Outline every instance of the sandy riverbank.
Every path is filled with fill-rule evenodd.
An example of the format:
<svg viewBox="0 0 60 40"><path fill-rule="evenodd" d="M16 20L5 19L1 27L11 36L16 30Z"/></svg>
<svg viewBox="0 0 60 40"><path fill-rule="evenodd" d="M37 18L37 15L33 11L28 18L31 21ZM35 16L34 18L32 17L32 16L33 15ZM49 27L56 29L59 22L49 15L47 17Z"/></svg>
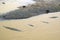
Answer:
<svg viewBox="0 0 60 40"><path fill-rule="evenodd" d="M57 13L53 13L45 14L33 17L27 19L15 20L8 20L0 21L0 40L60 40L60 12L55 12ZM12 28L16 28L20 30L22 31L20 32L19 32L12 30L4 28L3 26L11 27ZM55 18L54 19L54 17L55 17Z"/></svg>

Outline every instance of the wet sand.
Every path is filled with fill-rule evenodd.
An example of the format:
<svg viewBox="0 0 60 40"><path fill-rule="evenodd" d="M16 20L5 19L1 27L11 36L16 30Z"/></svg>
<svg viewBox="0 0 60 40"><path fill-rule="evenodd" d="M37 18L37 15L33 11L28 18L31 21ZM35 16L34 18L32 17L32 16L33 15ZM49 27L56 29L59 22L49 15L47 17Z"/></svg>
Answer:
<svg viewBox="0 0 60 40"><path fill-rule="evenodd" d="M19 9L17 7L25 5L27 6L29 4L35 4L36 2L37 1L29 0L30 1L24 0L3 0L1 1L0 2L0 10L1 8L0 12L0 16L3 12L3 14L8 12L13 11ZM1 3L4 2L6 4Z"/></svg>
<svg viewBox="0 0 60 40"><path fill-rule="evenodd" d="M60 40L60 12L57 12L55 13L44 14L37 16L26 19L10 20L4 20L0 21L0 40ZM5 26L18 29L21 30L23 31L19 32L7 29L2 26ZM54 17L52 16L57 16L59 18L51 18L49 17ZM47 22L49 23L46 23ZM32 26L34 27L31 27Z"/></svg>

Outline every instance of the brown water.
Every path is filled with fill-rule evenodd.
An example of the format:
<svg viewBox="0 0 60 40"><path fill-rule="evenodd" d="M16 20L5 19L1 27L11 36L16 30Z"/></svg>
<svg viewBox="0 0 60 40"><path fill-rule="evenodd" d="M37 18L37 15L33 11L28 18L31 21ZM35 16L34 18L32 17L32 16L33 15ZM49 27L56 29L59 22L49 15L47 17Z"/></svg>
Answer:
<svg viewBox="0 0 60 40"><path fill-rule="evenodd" d="M23 19L23 20L5 20L5 21L0 21L0 40L60 40L60 12L56 12L56 13L44 14L44 15L35 16L36 16L28 19ZM21 32L17 32L18 31L10 30L3 27L3 26L11 27L11 28L17 28L17 29L22 30ZM49 18L54 16L58 16L58 18ZM31 26L30 25L33 25L33 27ZM31 24L29 25L29 24Z"/></svg>

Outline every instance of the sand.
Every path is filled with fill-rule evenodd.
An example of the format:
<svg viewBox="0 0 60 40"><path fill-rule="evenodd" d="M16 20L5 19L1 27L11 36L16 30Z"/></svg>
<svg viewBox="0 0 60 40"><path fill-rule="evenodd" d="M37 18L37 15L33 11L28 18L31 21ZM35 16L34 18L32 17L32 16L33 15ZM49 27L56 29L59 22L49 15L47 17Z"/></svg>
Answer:
<svg viewBox="0 0 60 40"><path fill-rule="evenodd" d="M37 1L30 0L26 1L28 0L1 0L0 3L0 14L9 12L15 10L19 9L16 7L24 6L25 5L26 6L30 4L35 4L36 2ZM3 1L5 4L2 4Z"/></svg>
<svg viewBox="0 0 60 40"><path fill-rule="evenodd" d="M22 19L12 20L4 20L0 21L0 40L60 40L60 12L54 12L56 13L52 13L40 15L26 19ZM21 30L21 32L16 31L4 28L3 26L14 28ZM52 17L56 16L55 17L57 18L50 18Z"/></svg>
<svg viewBox="0 0 60 40"><path fill-rule="evenodd" d="M60 40L60 12L53 12L55 13L44 14L32 17L27 19L23 19L11 20L5 20L1 19L0 22L0 40ZM0 9L0 15L2 14L6 14L4 13L11 11L18 9L17 6L21 6L18 4L19 5L15 4L15 1L13 4L9 3L5 4L1 4L0 2L0 7L1 11ZM22 30L20 31L15 31L17 30ZM24 4L23 3L23 5L24 5ZM14 6L13 7L13 5L14 5ZM5 29L5 27L6 27L6 28ZM12 28L12 29L11 30L11 28Z"/></svg>

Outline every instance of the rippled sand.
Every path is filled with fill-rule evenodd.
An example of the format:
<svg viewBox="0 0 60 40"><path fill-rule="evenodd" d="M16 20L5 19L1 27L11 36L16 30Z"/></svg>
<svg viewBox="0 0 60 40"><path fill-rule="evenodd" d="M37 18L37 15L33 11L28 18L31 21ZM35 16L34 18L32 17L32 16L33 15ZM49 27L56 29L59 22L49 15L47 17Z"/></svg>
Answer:
<svg viewBox="0 0 60 40"><path fill-rule="evenodd" d="M22 19L18 20L20 19L16 20L4 20L0 21L0 40L60 40L60 12L55 12L57 13L53 13L45 14L33 17L26 19ZM12 27L10 28L16 28L20 30L22 31L20 32L16 31L7 29L2 26ZM56 17L57 18L52 18L52 17Z"/></svg>

